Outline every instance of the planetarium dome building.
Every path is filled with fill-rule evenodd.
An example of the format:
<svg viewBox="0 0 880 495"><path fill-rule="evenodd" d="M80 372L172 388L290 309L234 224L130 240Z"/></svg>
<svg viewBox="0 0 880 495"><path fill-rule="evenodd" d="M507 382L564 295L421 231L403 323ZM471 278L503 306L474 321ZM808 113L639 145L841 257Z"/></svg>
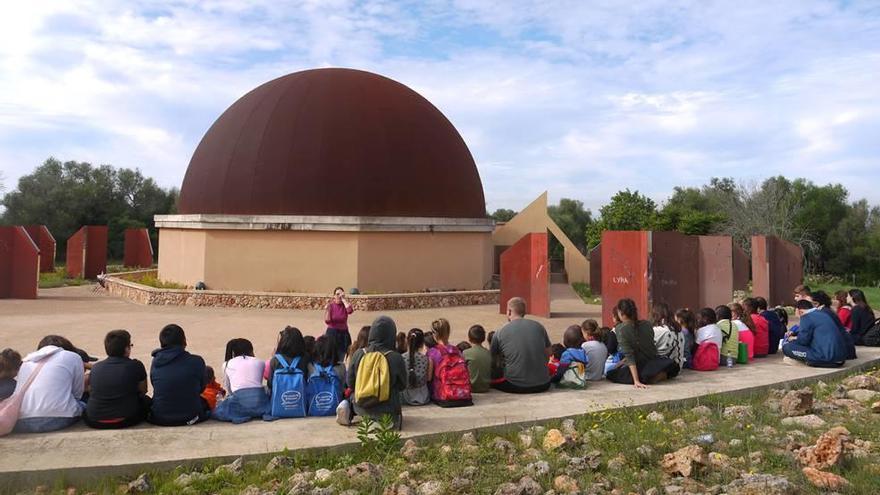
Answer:
<svg viewBox="0 0 880 495"><path fill-rule="evenodd" d="M459 133L438 109L413 90L391 79L364 71L334 68L301 71L267 82L241 97L214 122L195 150L181 188L177 214L156 216L160 237L159 278L192 286L203 280L210 289L262 291L328 292L336 285L355 287L366 293L411 292L433 289L482 289L492 276L492 221L487 218L482 184L474 160Z"/></svg>

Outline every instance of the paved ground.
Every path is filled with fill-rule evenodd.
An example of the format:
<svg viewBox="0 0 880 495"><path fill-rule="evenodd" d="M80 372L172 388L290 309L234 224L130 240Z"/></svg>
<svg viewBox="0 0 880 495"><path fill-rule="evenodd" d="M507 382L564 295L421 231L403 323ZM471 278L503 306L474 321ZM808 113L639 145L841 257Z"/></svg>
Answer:
<svg viewBox="0 0 880 495"><path fill-rule="evenodd" d="M135 474L151 467L171 467L208 458L266 454L286 449L295 450L349 445L356 442L354 430L336 425L331 418L307 418L266 423L258 421L236 426L211 421L194 427L176 428L139 427L122 431L95 431L81 426L50 434L14 435L0 439L0 493L12 487L63 476L74 482L104 474ZM191 349L201 351L214 366L220 362L226 339L243 335L253 340L260 354L268 354L278 329L289 322L316 334L321 331L319 312L302 312L146 307L98 295L82 287L44 291L38 301L0 301L0 346L12 346L24 350L32 349L39 337L50 331L62 333L81 345L98 351L105 330L126 327L136 335L136 356L145 360L161 325L174 320L188 330ZM524 424L540 420L575 416L591 410L691 399L707 394L743 390L795 381L828 377L847 370L817 369L783 364L779 355L745 366L708 373L685 372L678 379L642 390L606 382L592 384L587 391L555 391L535 396L513 396L495 392L475 396L475 407L450 409L428 406L405 409L404 432L406 437L468 430L484 427ZM432 318L443 315L451 320L457 338L474 321L493 329L504 321L493 306L391 312L401 326L426 325ZM553 287L559 298L552 309L567 316L544 320L556 338L568 324L596 315L598 310L570 298L564 287ZM880 363L880 349L859 348L860 359L847 364L847 369ZM372 320L374 314L354 314L356 326Z"/></svg>
<svg viewBox="0 0 880 495"><path fill-rule="evenodd" d="M218 370L223 358L227 341L237 337L245 337L253 342L256 356L267 358L274 352L278 334L286 325L296 326L306 334L319 335L324 332L323 311L303 311L182 307L172 306L146 306L101 294L95 294L90 286L41 290L38 300L0 300L0 347L12 347L23 354L33 351L41 338L48 334L59 334L68 338L76 345L87 350L94 356L104 358L103 339L107 331L119 328L129 330L133 336L133 356L149 366L150 354L158 345L158 332L167 323L179 323L186 331L189 350L204 357L207 363ZM444 317L451 322L453 343L466 339L467 329L474 324L480 323L489 331L500 328L506 321L496 305L380 312L354 312L349 321L353 339L361 325L369 325L380 313L393 317L402 332L415 327L427 329L435 318ZM568 284L551 286L553 312L562 316L539 320L545 324L554 342L559 341L565 328L571 324L578 324L586 318L599 318L601 307L584 305Z"/></svg>

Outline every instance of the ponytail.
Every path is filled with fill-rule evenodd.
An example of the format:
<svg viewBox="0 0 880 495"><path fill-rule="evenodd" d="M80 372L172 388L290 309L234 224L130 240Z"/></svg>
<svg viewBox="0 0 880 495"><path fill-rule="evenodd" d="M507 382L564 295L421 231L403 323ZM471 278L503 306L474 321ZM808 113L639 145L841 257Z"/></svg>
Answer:
<svg viewBox="0 0 880 495"><path fill-rule="evenodd" d="M422 330L417 328L413 328L409 332L407 336L408 366L408 388L414 388L418 386L418 377L415 371L415 358L418 350L424 346L424 334Z"/></svg>

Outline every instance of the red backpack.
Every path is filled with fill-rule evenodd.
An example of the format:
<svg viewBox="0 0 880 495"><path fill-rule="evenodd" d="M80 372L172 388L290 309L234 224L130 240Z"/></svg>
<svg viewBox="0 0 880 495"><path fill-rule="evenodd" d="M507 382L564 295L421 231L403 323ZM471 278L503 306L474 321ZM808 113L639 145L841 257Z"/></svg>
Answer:
<svg viewBox="0 0 880 495"><path fill-rule="evenodd" d="M715 343L706 341L699 345L693 357L692 364L692 369L699 371L712 371L718 369L720 360L720 354L718 346Z"/></svg>
<svg viewBox="0 0 880 495"><path fill-rule="evenodd" d="M467 364L460 352L457 348L441 345L434 347L441 353L441 359L434 369L434 401L442 407L472 406L471 384Z"/></svg>

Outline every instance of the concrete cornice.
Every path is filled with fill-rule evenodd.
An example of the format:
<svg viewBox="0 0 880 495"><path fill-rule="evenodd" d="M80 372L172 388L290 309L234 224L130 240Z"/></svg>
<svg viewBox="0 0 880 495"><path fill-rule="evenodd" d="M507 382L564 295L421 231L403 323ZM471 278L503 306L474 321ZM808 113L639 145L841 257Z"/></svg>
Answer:
<svg viewBox="0 0 880 495"><path fill-rule="evenodd" d="M190 215L157 215L153 217L157 228L208 230L279 230L302 231L424 232L480 232L491 233L494 229L494 221L489 218L451 218L323 216L267 215L188 214Z"/></svg>

